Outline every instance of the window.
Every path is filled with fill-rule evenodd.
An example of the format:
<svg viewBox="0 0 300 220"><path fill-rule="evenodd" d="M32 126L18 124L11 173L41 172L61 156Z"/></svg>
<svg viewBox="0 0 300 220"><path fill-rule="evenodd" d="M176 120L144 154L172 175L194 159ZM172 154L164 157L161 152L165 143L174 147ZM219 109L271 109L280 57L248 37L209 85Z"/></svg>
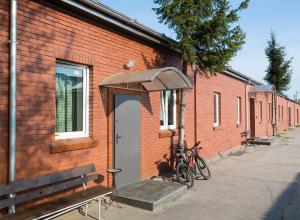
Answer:
<svg viewBox="0 0 300 220"><path fill-rule="evenodd" d="M268 120L271 121L272 117L272 104L270 103L268 103L268 107L269 111L268 116Z"/></svg>
<svg viewBox="0 0 300 220"><path fill-rule="evenodd" d="M241 124L242 115L241 112L242 114L241 109L241 97L237 97L237 124Z"/></svg>
<svg viewBox="0 0 300 220"><path fill-rule="evenodd" d="M283 106L281 106L281 115L282 113L281 117L282 121L284 119L284 115L283 112L284 114L283 110Z"/></svg>
<svg viewBox="0 0 300 220"><path fill-rule="evenodd" d="M88 70L86 67L61 63L57 63L56 68L56 138L59 139L71 138L84 137L88 137L88 98L89 94L88 83Z"/></svg>
<svg viewBox="0 0 300 220"><path fill-rule="evenodd" d="M160 97L161 102L160 111L160 123L161 129L175 129L176 127L176 91L162 91Z"/></svg>
<svg viewBox="0 0 300 220"><path fill-rule="evenodd" d="M220 94L218 93L214 93L214 127L216 127L220 125L220 114L221 116L220 111Z"/></svg>
<svg viewBox="0 0 300 220"><path fill-rule="evenodd" d="M297 109L297 125L299 122L299 109Z"/></svg>
<svg viewBox="0 0 300 220"><path fill-rule="evenodd" d="M260 121L262 122L263 121L262 108L262 101L258 102L260 103Z"/></svg>

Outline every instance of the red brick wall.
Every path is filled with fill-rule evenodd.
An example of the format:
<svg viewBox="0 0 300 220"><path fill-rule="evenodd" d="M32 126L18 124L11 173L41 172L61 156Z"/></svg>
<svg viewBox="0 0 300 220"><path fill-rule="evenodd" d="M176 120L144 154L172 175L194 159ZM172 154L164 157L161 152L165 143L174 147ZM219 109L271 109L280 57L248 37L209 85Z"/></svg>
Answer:
<svg viewBox="0 0 300 220"><path fill-rule="evenodd" d="M174 66L180 69L180 61L177 55L166 49L160 48L123 33L111 30L103 26L95 24L81 17L75 17L52 8L27 0L19 0L18 5L18 33L17 82L18 86L17 99L17 179L26 178L90 163L94 163L100 173L106 177L105 168L112 166L112 101L113 93L122 93L142 96L141 115L142 119L141 136L141 174L144 179L158 174L157 164L167 162L170 156L170 146L178 136L160 138L160 109L159 92L147 93L118 90L99 89L98 84L107 76L113 73L129 71L122 67L129 59L133 59L137 62L130 71L143 70L159 66ZM202 140L204 148L202 152L204 156L212 156L241 144L241 132L246 129L245 97L246 87L245 83L222 74L214 76L205 76L198 73L195 78L190 74L191 81L194 85L195 89L187 91L186 130L186 136L189 146L197 140ZM57 60L67 61L90 66L90 137L98 141L97 147L62 153L50 154L49 149L49 143L55 142L55 65ZM0 182L7 182L8 115L8 25L8 16L9 6L7 1L0 0L0 101L0 146L0 170L1 174ZM267 103L271 101L269 96L257 94L256 99L263 102L263 122L257 123L257 134L260 136L271 135L270 123L267 119ZM221 125L217 128L213 127L213 92L221 93ZM237 126L237 97L241 97L242 103L242 123ZM287 100L280 97L278 102L287 110ZM287 128L286 119L279 122L279 130ZM109 184L105 179L104 185Z"/></svg>
<svg viewBox="0 0 300 220"><path fill-rule="evenodd" d="M268 104L273 102L272 101L272 95L267 93L254 93L256 94L251 94L248 96L255 99L255 136L258 137L267 136L272 135L273 131L272 124L272 120L269 120L269 108ZM262 113L261 111L260 102L262 105Z"/></svg>
<svg viewBox="0 0 300 220"><path fill-rule="evenodd" d="M281 96L278 96L277 106L280 105L282 110L282 107L283 109L283 114L282 111L281 109L280 112L281 116L279 120L278 118L278 129L279 131L287 129L289 126L288 108L291 108L291 126L296 126L300 124L300 104L285 98ZM299 120L297 123L297 109L299 109ZM282 118L282 113L283 115L283 117Z"/></svg>
<svg viewBox="0 0 300 220"><path fill-rule="evenodd" d="M240 146L242 141L241 134L245 129L245 83L222 74L218 74L215 76L200 75L197 76L196 94L197 92L197 102L196 106L197 110L197 140L201 140L203 143L203 152L204 156L212 156L233 147ZM220 93L221 107L220 126L214 128L213 124L214 112L214 101L213 96L214 92ZM237 126L237 97L241 97L242 106L241 110L242 114L241 124ZM189 105L187 115L192 115L193 111Z"/></svg>
<svg viewBox="0 0 300 220"><path fill-rule="evenodd" d="M111 144L112 140L111 131L111 94L108 101L106 90L100 90L98 86L99 82L112 73L128 71L123 68L128 59L134 59L137 65L129 71L143 70L159 66L175 66L180 68L180 61L176 55L165 49L159 48L142 41L88 22L83 18L75 17L32 1L18 1L18 45L17 68L18 73L17 82L18 87L17 94L17 179L26 178L94 162L101 173L106 176L105 169L111 165ZM98 147L56 154L49 154L49 143L55 141L55 65L57 60L62 60L87 65L90 69L90 136L99 142ZM159 93L152 93L148 94L135 94L142 95L142 114L143 118L142 137L142 175L147 177L155 174L156 166L154 162L160 159L169 147L169 138L159 139ZM0 49L1 57L1 70L0 93L1 125L0 129L1 137L1 182L6 182L7 171L6 162L3 158L7 159L7 137L8 117L7 94L8 82L7 76L8 68L8 6L6 1L1 0L0 9L1 21L1 45ZM109 101L109 109L106 108Z"/></svg>
<svg viewBox="0 0 300 220"><path fill-rule="evenodd" d="M277 107L279 104L280 108L280 119L278 116L278 131L281 131L287 129L289 127L288 122L288 115L287 111L288 105L288 101L285 99L279 96L278 95L277 103ZM279 110L278 113L279 115Z"/></svg>

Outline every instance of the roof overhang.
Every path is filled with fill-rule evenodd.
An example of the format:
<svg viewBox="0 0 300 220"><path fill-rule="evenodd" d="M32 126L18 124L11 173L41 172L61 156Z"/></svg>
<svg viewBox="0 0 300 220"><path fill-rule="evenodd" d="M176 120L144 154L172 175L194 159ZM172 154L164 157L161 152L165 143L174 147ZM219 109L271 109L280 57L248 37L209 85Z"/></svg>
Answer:
<svg viewBox="0 0 300 220"><path fill-rule="evenodd" d="M251 86L249 90L250 93L276 93L276 88L272 85L254 85L256 86Z"/></svg>
<svg viewBox="0 0 300 220"><path fill-rule="evenodd" d="M182 72L177 69L173 67L164 67L166 68L153 69L140 72L124 73L117 73L110 76L104 79L99 85L101 87L127 88L130 89L130 84L137 88L137 85L140 85L140 89L134 89L135 90L151 92L154 91L170 90L183 89L191 89L192 86L189 80Z"/></svg>
<svg viewBox="0 0 300 220"><path fill-rule="evenodd" d="M120 30L128 32L145 40L149 42L157 44L163 46L172 50L178 51L171 47L169 43L175 41L167 37L163 34L157 32L139 23L135 20L128 17L122 14L95 0L55 0L47 1L37 0L45 4L55 4L56 6L60 6L64 9L68 8L71 9L79 10L81 15L96 18L92 21L99 21L104 22L120 29Z"/></svg>

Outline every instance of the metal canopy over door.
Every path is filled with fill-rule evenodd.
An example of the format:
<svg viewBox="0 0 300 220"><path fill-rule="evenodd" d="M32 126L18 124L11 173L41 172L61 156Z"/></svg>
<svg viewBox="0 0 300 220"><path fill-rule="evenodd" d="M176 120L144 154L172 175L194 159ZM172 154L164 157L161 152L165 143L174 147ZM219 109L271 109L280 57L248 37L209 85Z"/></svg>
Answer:
<svg viewBox="0 0 300 220"><path fill-rule="evenodd" d="M140 97L136 96L123 95L119 94L115 94L114 99L114 162L115 168L119 168L123 170L116 175L116 187L119 188L126 185L136 182L140 180Z"/></svg>

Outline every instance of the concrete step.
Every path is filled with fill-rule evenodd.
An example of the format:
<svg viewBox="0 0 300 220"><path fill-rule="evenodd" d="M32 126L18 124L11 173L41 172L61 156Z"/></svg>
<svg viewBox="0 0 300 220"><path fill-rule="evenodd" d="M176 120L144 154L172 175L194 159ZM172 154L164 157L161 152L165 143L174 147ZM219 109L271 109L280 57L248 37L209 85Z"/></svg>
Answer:
<svg viewBox="0 0 300 220"><path fill-rule="evenodd" d="M136 207L152 211L161 206L165 204L174 200L182 195L187 192L187 188L185 185L181 185L176 183L164 182L152 180L144 180L139 182L131 184L127 186L119 188L115 194L116 198L118 202L127 204Z"/></svg>
<svg viewBox="0 0 300 220"><path fill-rule="evenodd" d="M255 139L250 141L250 143L257 145L270 145L275 141L269 138L255 138Z"/></svg>

